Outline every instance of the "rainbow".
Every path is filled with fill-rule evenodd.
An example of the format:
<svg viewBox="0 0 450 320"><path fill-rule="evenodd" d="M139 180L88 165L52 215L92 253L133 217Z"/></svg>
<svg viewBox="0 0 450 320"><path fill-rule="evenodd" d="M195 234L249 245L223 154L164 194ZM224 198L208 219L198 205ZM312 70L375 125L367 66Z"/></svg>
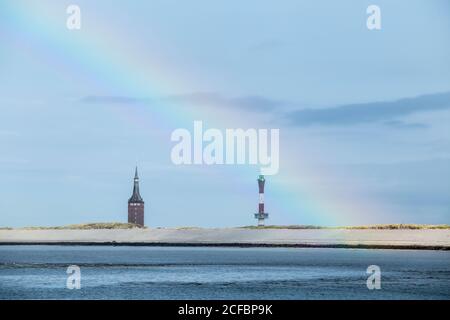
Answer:
<svg viewBox="0 0 450 320"><path fill-rule="evenodd" d="M0 36L6 41L13 39L16 47L24 52L29 52L33 46L31 57L58 70L69 83L76 75L69 73L66 65L75 66L80 74L88 74L97 87L104 88L106 92L120 92L130 96L146 98L159 97L177 92L184 92L185 84L208 79L198 79L190 74L182 74L173 68L161 54L148 55L134 43L130 49L114 40L122 37L123 30L114 27L114 23L106 20L96 20L94 25L89 25L89 32L85 31L84 24L80 31L75 32L65 29L65 4L48 1L1 1L0 6ZM290 157L289 150L281 149L280 175L269 178L269 191L277 202L270 205L271 211L286 217L294 218L299 224L306 220L310 223L329 226L346 224L346 225L387 220L389 210L369 197L362 195L350 186L346 186L346 192L342 192L341 186L336 186L336 192L323 192L317 182L319 176L337 177L338 173L328 171L314 166L310 160ZM110 108L124 121L131 121L145 132L162 130L170 131L199 119L217 128L222 128L227 124L236 122L242 115L232 110L223 110L215 108L214 112L206 110L199 111L193 108L180 108L172 103L168 102L156 108L148 104L148 108L141 108L133 114L122 108ZM258 172L257 168L250 166L236 166L233 170L247 179L256 179ZM165 140L160 137L151 143L167 147L170 137ZM308 147L299 141L298 147L307 155ZM253 190L238 190L245 194L257 197ZM230 192L236 192L236 185L229 185ZM228 179L222 179L224 184Z"/></svg>

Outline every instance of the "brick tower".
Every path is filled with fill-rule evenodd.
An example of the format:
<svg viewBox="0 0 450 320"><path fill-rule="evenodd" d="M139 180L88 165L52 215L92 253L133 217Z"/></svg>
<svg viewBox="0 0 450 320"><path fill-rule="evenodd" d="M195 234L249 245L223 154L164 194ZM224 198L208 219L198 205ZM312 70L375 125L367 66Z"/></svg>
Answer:
<svg viewBox="0 0 450 320"><path fill-rule="evenodd" d="M140 226L144 226L144 202L139 192L139 180L137 167L136 166L134 181L133 193L131 197L128 201L128 223L132 223Z"/></svg>

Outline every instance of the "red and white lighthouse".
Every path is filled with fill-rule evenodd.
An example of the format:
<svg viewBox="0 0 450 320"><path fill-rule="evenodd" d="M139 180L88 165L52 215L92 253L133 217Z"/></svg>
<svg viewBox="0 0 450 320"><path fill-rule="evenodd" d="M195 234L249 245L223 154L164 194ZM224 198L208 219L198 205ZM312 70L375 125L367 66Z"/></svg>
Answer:
<svg viewBox="0 0 450 320"><path fill-rule="evenodd" d="M259 175L259 178L257 179L258 183L259 191L259 198L258 213L253 214L258 221L258 226L264 226L264 220L268 218L269 214L264 212L264 192L265 180L264 175Z"/></svg>

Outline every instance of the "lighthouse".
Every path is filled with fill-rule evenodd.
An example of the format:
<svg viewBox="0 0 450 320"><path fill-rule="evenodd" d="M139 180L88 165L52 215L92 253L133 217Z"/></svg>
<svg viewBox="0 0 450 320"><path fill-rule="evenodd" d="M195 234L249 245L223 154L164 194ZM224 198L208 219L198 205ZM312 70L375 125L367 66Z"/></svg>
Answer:
<svg viewBox="0 0 450 320"><path fill-rule="evenodd" d="M264 192L265 180L264 175L259 175L258 179L257 179L259 190L259 198L258 213L254 213L255 219L259 220L258 221L258 226L264 226L264 220L268 218L269 214L264 212Z"/></svg>
<svg viewBox="0 0 450 320"><path fill-rule="evenodd" d="M137 167L136 166L135 173L133 191L132 195L128 201L128 223L137 224L135 225L144 226L144 202L139 192L139 179Z"/></svg>

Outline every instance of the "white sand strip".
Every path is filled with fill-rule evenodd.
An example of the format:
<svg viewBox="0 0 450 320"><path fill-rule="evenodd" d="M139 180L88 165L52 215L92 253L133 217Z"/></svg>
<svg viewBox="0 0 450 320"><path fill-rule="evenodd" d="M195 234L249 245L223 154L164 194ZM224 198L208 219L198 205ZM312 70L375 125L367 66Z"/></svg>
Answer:
<svg viewBox="0 0 450 320"><path fill-rule="evenodd" d="M306 246L391 247L413 248L418 247L444 249L450 249L450 230L352 230L338 229L334 230L324 229L313 230L309 229L298 230L290 229L252 229L230 228L204 229L174 229L165 229L81 230L0 230L0 244L44 243L53 244L105 244L109 243L126 244L137 244L210 245L267 245Z"/></svg>

